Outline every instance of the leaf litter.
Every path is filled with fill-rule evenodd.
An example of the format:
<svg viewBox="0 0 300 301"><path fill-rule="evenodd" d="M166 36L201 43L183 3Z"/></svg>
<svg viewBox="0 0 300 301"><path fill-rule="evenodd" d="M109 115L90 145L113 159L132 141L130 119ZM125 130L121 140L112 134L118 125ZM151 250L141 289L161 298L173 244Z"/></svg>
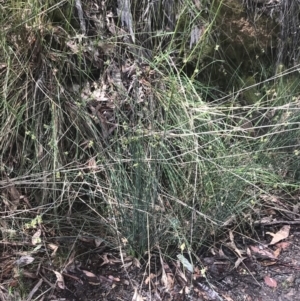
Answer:
<svg viewBox="0 0 300 301"><path fill-rule="evenodd" d="M6 295L10 288L18 287L21 280L31 288L25 300L31 300L41 294L45 294L45 300L99 300L99 296L104 300L184 300L188 297L191 300L242 300L241 287L243 287L243 295L248 296L248 300L258 300L262 294L269 297L264 300L278 300L284 294L296 301L297 288L293 286L295 279L300 278L300 252L298 247L300 240L300 225L278 220L271 216L266 219L261 219L261 224L270 231L263 232L259 224L255 224L256 230L260 235L256 240L249 238L248 241L237 231L230 228L219 242L211 245L204 253L198 252L194 254L187 252L185 244L178 246L176 255L173 259L166 257L158 247L139 259L108 246L105 238L86 235L78 235L70 238L54 237L52 230L44 225L40 214L31 217L22 230L10 233L0 230L5 234L0 242L2 252L0 265L3 300L8 300ZM97 163L90 161L89 168L93 171ZM3 219L0 224L8 230L9 226ZM63 263L60 258L66 251L67 256ZM8 206L11 202L4 202L2 206ZM15 202L11 210L20 204ZM19 242L14 240L21 234ZM15 186L13 194L17 195ZM18 200L22 199L18 192ZM278 205L282 202L272 202ZM10 239L13 235L14 241Z"/></svg>

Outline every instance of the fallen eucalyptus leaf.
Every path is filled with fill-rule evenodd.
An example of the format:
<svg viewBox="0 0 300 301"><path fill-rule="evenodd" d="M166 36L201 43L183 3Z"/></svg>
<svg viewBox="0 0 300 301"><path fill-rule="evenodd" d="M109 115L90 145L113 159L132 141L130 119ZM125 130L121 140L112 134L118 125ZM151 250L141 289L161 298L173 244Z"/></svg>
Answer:
<svg viewBox="0 0 300 301"><path fill-rule="evenodd" d="M24 256L23 256L19 258L19 259L15 261L16 265L20 266L18 267L23 267L27 265L32 263L34 260L35 259L31 256L28 255Z"/></svg>
<svg viewBox="0 0 300 301"><path fill-rule="evenodd" d="M64 290L65 288L64 278L63 278L62 274L56 271L52 271L55 273L57 279L56 284L57 282L58 287Z"/></svg>
<svg viewBox="0 0 300 301"><path fill-rule="evenodd" d="M273 236L273 238L269 245L273 245L288 237L289 236L290 226L291 225L285 225L276 233L266 232L266 234Z"/></svg>
<svg viewBox="0 0 300 301"><path fill-rule="evenodd" d="M193 267L193 266L183 255L179 254L178 253L177 257L179 260L188 271L192 273L194 268Z"/></svg>

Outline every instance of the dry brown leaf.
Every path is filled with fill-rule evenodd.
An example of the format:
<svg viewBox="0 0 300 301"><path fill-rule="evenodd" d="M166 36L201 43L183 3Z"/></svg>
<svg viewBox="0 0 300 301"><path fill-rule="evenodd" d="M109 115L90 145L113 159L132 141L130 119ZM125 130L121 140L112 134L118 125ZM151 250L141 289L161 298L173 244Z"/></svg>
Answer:
<svg viewBox="0 0 300 301"><path fill-rule="evenodd" d="M21 195L18 190L17 190L15 186L9 186L6 190L8 199L4 198L3 199L4 204L10 209L8 210L15 211L19 205Z"/></svg>
<svg viewBox="0 0 300 301"><path fill-rule="evenodd" d="M267 286L268 285L270 287L276 288L277 287L277 283L275 279L274 279L269 276L265 276L264 279L264 280Z"/></svg>
<svg viewBox="0 0 300 301"><path fill-rule="evenodd" d="M107 264L111 263L110 262L109 258L108 260L108 256L109 255L105 254L101 256L100 256L103 260L103 264L102 262L101 266Z"/></svg>
<svg viewBox="0 0 300 301"><path fill-rule="evenodd" d="M15 186L11 186L7 188L10 198L10 201L14 203L16 205L20 204L19 203L19 202L21 195L17 189L16 190Z"/></svg>
<svg viewBox="0 0 300 301"><path fill-rule="evenodd" d="M36 271L35 273L28 271L24 269L22 272L22 276L26 278L35 279L37 279L38 275L37 277Z"/></svg>
<svg viewBox="0 0 300 301"><path fill-rule="evenodd" d="M270 195L262 194L260 197L265 201L267 202L270 201L274 203L280 203L279 199L277 199L279 198L273 195L272 196Z"/></svg>
<svg viewBox="0 0 300 301"><path fill-rule="evenodd" d="M54 243L50 243L47 245L49 249L53 250L53 251L50 256L53 257L55 256L58 249L59 248L58 245L52 244Z"/></svg>
<svg viewBox="0 0 300 301"><path fill-rule="evenodd" d="M277 259L280 254L282 249L281 248L277 248L274 252L274 255Z"/></svg>
<svg viewBox="0 0 300 301"><path fill-rule="evenodd" d="M164 269L163 268L162 273L161 282L166 289L168 287L168 283L167 274L166 274Z"/></svg>
<svg viewBox="0 0 300 301"><path fill-rule="evenodd" d="M13 279L9 281L8 286L10 288L18 287L19 283L17 279ZM0 297L0 300L7 300L2 298L3 299L1 299ZM1 293L0 296L1 298Z"/></svg>
<svg viewBox="0 0 300 301"><path fill-rule="evenodd" d="M286 249L290 244L290 242L281 242L275 245L278 247L274 252L274 256L275 255L277 259L279 255L280 255L281 251Z"/></svg>
<svg viewBox="0 0 300 301"><path fill-rule="evenodd" d="M194 271L194 275L200 275L201 273L201 271L198 266L195 266Z"/></svg>
<svg viewBox="0 0 300 301"><path fill-rule="evenodd" d="M222 258L226 258L227 257L223 251L221 247L218 252L220 257Z"/></svg>
<svg viewBox="0 0 300 301"><path fill-rule="evenodd" d="M135 258L132 256L126 256L125 258L124 256L124 261L131 261ZM125 254L124 253L124 255L125 255Z"/></svg>
<svg viewBox="0 0 300 301"><path fill-rule="evenodd" d="M150 273L150 275L147 275L149 276L145 279L145 283L146 285L150 283L149 282L154 278L157 277L156 274Z"/></svg>
<svg viewBox="0 0 300 301"><path fill-rule="evenodd" d="M162 271L161 282L167 291L171 291L171 288L172 290L174 284L174 280L171 273L166 273L169 271L171 271L170 268L167 263L164 263L160 250L159 248L160 261L161 263Z"/></svg>
<svg viewBox="0 0 300 301"><path fill-rule="evenodd" d="M94 241L94 238L90 237L83 236L79 235L78 238L78 240L85 243L90 243L91 245Z"/></svg>
<svg viewBox="0 0 300 301"><path fill-rule="evenodd" d="M273 245L288 237L289 236L290 226L291 225L285 225L276 233L266 232L266 234L273 236L273 238L269 245Z"/></svg>
<svg viewBox="0 0 300 301"><path fill-rule="evenodd" d="M89 284L94 285L98 285L100 284L99 279L94 273L84 270L82 270L82 271L88 279Z"/></svg>
<svg viewBox="0 0 300 301"><path fill-rule="evenodd" d="M130 267L133 263L131 260L130 262L125 263L121 266L126 269Z"/></svg>
<svg viewBox="0 0 300 301"><path fill-rule="evenodd" d="M64 278L63 278L62 274L56 271L52 271L55 273L57 279L56 284L57 282L58 287L64 290L65 288Z"/></svg>
<svg viewBox="0 0 300 301"><path fill-rule="evenodd" d="M19 258L19 259L15 261L16 265L19 265L17 266L22 267L32 263L34 260L34 258L32 256L26 255Z"/></svg>
<svg viewBox="0 0 300 301"><path fill-rule="evenodd" d="M185 258L182 254L178 254L177 257L182 264L184 268L190 272L191 273L193 272L194 268L194 266L190 263L188 259Z"/></svg>
<svg viewBox="0 0 300 301"><path fill-rule="evenodd" d="M52 243L48 243L50 244L47 244L47 247L51 250L53 251L58 249L58 245Z"/></svg>
<svg viewBox="0 0 300 301"><path fill-rule="evenodd" d="M77 270L76 269L80 268L81 263L77 263L76 265L75 259L76 255L76 251L74 250L73 250L68 259L67 263L66 263L64 271L74 272L73 273Z"/></svg>
<svg viewBox="0 0 300 301"><path fill-rule="evenodd" d="M290 245L292 243L288 242L281 242L277 244L277 248L278 247L283 250L287 249Z"/></svg>
<svg viewBox="0 0 300 301"><path fill-rule="evenodd" d="M39 243L41 243L41 237L40 239L41 234L41 230L40 229L36 231L32 237L32 238L31 240L33 245L35 245Z"/></svg>
<svg viewBox="0 0 300 301"><path fill-rule="evenodd" d="M168 292L172 291L174 284L174 279L172 274L168 273L166 275L165 273L164 281L165 289L166 287L167 291L170 291Z"/></svg>
<svg viewBox="0 0 300 301"><path fill-rule="evenodd" d="M186 296L190 295L191 291L191 287L187 286L184 287L184 292Z"/></svg>
<svg viewBox="0 0 300 301"><path fill-rule="evenodd" d="M112 276L113 275L109 275L107 278L114 281L119 282L120 280L120 278Z"/></svg>
<svg viewBox="0 0 300 301"><path fill-rule="evenodd" d="M137 288L135 288L135 291L133 296L132 301L143 301L143 297L139 294Z"/></svg>
<svg viewBox="0 0 300 301"><path fill-rule="evenodd" d="M238 249L235 244L233 236L233 232L232 234L232 242L234 249L234 251L240 256L238 257L242 257L242 253L243 254L246 252L242 250L240 250Z"/></svg>
<svg viewBox="0 0 300 301"><path fill-rule="evenodd" d="M238 249L235 244L234 240L234 236L232 231L230 229L229 233L230 243L226 243L226 246L230 248L234 251L235 251L237 255L241 258L243 256L241 255L245 253L245 251L241 250Z"/></svg>
<svg viewBox="0 0 300 301"><path fill-rule="evenodd" d="M134 258L133 261L134 266L140 268L141 268L141 264L139 260L136 258Z"/></svg>
<svg viewBox="0 0 300 301"><path fill-rule="evenodd" d="M255 246L253 245L249 247L253 253L253 255L258 256L262 258L272 259L276 259L276 257L273 252L272 250L265 248L261 246Z"/></svg>
<svg viewBox="0 0 300 301"><path fill-rule="evenodd" d="M226 299L224 300L230 301L234 301L231 297L227 295L224 295L222 296Z"/></svg>
<svg viewBox="0 0 300 301"><path fill-rule="evenodd" d="M97 278L97 276L91 272L84 270L81 271L88 277L92 277L90 278L95 277Z"/></svg>

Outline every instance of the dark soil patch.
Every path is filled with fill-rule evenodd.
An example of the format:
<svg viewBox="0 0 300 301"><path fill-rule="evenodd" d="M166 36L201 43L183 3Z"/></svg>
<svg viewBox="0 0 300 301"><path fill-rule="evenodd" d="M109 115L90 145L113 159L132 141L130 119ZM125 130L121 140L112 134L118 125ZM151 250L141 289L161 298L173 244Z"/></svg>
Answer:
<svg viewBox="0 0 300 301"><path fill-rule="evenodd" d="M211 248L199 257L199 262L194 265L193 274L178 261L168 259L157 250L152 252L150 259L146 257L142 260L138 260L117 249L107 247L105 242L86 237L76 238L61 238L57 241L45 241L44 245L35 253L30 254L36 260L30 264L16 265L16 259L20 259L26 252L16 251L21 248L15 244L1 244L1 300L13 300L19 294L25 295L27 300L52 300L87 301L105 300L109 301L122 300L219 300L246 300L250 301L287 300L300 300L299 288L300 284L300 227L292 224L289 237L269 247L262 236L260 242L236 243L239 239L237 233L234 237L232 232L222 245ZM279 223L278 230L282 227Z"/></svg>

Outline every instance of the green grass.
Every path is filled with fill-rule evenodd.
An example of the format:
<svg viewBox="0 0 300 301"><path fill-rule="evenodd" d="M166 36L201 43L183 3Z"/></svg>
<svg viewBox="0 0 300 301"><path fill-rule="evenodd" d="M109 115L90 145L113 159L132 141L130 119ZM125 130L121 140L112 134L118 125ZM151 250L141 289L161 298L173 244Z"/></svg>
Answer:
<svg viewBox="0 0 300 301"><path fill-rule="evenodd" d="M171 24L153 8L144 18L153 22L142 22L141 12L136 8L133 14L137 41L148 41L133 45L123 32L101 32L86 39L80 37L80 25L74 21L70 3L40 5L40 3L6 2L2 12L0 40L0 75L1 89L0 114L1 184L10 203L9 192L12 186L28 199L34 213L39 212L46 227L54 227L56 235L85 232L95 236L104 236L113 244L121 244L137 256L143 256L144 252L156 245L166 249L171 245L179 246L184 244L196 250L210 235L219 233L234 215L239 225L244 214L253 211L262 194L291 193L298 188L299 170L299 121L298 114L299 100L298 71L294 68L263 78L251 85L234 86L241 81L242 75L236 66L230 66L218 52L219 41L215 39L221 1L206 13L198 10L192 2L178 1L179 16L170 11L175 23ZM7 228L17 229L20 237L24 224L33 218L18 201L16 214L3 216ZM100 117L92 113L90 101L95 94L109 100L104 111L112 118L106 122L99 121ZM219 72L235 71L224 76L229 77L227 89L222 90L224 74L220 77L220 87L216 86L215 69L223 64L229 66ZM198 24L205 24L202 37L190 49L190 32ZM131 68L136 59L133 75L123 72L123 82L118 81L118 73L125 65L124 56ZM242 103L247 92L258 94L256 103ZM260 62L261 74L268 75L273 66L265 66ZM144 55L142 64L139 53ZM90 91L87 83L94 87ZM161 29L160 22L166 27ZM110 134L113 125L117 125Z"/></svg>

